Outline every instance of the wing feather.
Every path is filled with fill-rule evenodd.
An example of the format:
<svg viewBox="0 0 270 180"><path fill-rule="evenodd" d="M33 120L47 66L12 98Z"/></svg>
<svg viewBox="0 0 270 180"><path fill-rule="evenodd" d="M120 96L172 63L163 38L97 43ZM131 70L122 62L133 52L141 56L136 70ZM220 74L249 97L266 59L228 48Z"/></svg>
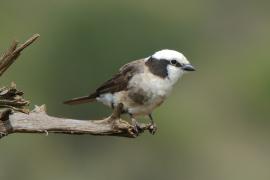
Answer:
<svg viewBox="0 0 270 180"><path fill-rule="evenodd" d="M110 79L104 83L98 88L97 88L95 93L98 95L106 93L113 93L121 91L127 89L129 80L130 80L135 73L142 72L143 70L143 65L144 61L142 60L136 60L122 66L117 74L116 74Z"/></svg>
<svg viewBox="0 0 270 180"><path fill-rule="evenodd" d="M143 72L143 68L144 62L143 60L136 60L122 66L117 74L115 74L112 78L108 80L99 87L97 88L95 92L87 96L75 98L66 101L63 103L72 105L85 103L87 102L91 102L95 101L97 97L102 94L109 93L113 93L128 89L128 83L135 73L138 73Z"/></svg>

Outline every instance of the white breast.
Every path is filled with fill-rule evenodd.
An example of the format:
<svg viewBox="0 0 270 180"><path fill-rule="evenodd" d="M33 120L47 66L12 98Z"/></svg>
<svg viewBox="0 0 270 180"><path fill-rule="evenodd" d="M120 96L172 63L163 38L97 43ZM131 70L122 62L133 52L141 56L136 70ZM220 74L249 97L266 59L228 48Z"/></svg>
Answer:
<svg viewBox="0 0 270 180"><path fill-rule="evenodd" d="M164 79L154 75L147 71L143 73L136 75L131 79L129 84L130 88L138 89L142 89L147 95L149 99L148 101L143 104L138 104L134 103L131 99L126 96L128 95L124 93L120 93L116 94L115 99L118 102L124 99L125 99L124 104L125 107L127 107L128 111L135 116L142 115L147 115L149 114L165 100L170 93L173 85L171 81L167 78Z"/></svg>
<svg viewBox="0 0 270 180"><path fill-rule="evenodd" d="M172 82L167 78L161 78L147 71L147 72L136 75L130 80L130 86L140 88L147 92L152 93L154 98L157 96L167 96L170 92L172 88Z"/></svg>

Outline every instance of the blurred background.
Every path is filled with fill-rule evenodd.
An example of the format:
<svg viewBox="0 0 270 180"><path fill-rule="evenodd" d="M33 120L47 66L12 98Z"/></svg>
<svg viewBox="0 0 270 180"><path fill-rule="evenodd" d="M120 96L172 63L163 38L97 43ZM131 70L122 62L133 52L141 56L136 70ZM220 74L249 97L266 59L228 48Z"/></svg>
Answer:
<svg viewBox="0 0 270 180"><path fill-rule="evenodd" d="M35 33L42 35L38 41L24 51L21 57L1 78L1 86L16 82L18 89L26 91L25 98L31 100L31 106L46 104L50 115L83 119L91 119L102 118L109 115L111 111L101 104L88 104L76 106L63 105L61 101L74 97L88 94L118 70L120 66L132 60L148 56L154 52L166 48L173 49L183 52L196 68L196 72L187 74L176 86L170 98L153 113L159 128L155 136L145 133L135 139L112 137L106 137L59 135L14 134L0 141L0 180L46 180L50 179L67 180L81 180L85 179L102 180L109 179L113 180L162 179L209 180L270 180L270 174L270 92L270 55L269 51L270 39L270 5L269 1L219 0L186 0L182 1L172 0L165 1L149 0L126 1L122 0L107 1L91 0L49 0L45 1L29 0L0 0L0 53L8 48L12 41L16 39L22 42ZM148 121L142 117L141 121Z"/></svg>

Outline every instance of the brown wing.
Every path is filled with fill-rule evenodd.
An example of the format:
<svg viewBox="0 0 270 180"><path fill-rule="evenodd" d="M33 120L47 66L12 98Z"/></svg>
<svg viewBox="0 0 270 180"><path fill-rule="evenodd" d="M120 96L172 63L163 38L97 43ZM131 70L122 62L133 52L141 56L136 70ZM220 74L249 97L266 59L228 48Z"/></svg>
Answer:
<svg viewBox="0 0 270 180"><path fill-rule="evenodd" d="M113 93L121 91L127 89L128 83L132 76L136 73L144 72L143 71L143 67L144 61L142 60L135 60L137 61L133 61L125 65L120 68L119 72L110 79L104 83L98 88L97 88L95 93L94 93L91 95L96 94L97 96L101 94L108 93Z"/></svg>
<svg viewBox="0 0 270 180"><path fill-rule="evenodd" d="M134 73L138 73L143 72L143 68L144 62L143 60L136 60L125 65L120 68L119 72L110 79L104 83L98 88L97 87L96 91L88 96L85 96L71 99L64 102L66 104L74 105L76 104L80 104L88 102L92 102L96 100L96 96L97 98L100 94L109 93L113 93L121 91L127 89L128 83L131 78L134 74Z"/></svg>

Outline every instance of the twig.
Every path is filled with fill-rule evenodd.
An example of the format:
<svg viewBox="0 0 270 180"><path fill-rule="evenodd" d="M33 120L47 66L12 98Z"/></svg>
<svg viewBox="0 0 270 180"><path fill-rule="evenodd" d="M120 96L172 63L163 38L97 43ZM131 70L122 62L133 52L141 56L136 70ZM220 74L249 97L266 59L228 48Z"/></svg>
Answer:
<svg viewBox="0 0 270 180"><path fill-rule="evenodd" d="M39 34L35 34L24 43L17 47L18 46L18 42L16 41L13 42L10 47L0 58L0 76L2 76L4 72L8 69L10 65L14 63L15 61L19 56L22 51L23 50L31 44L40 36Z"/></svg>

